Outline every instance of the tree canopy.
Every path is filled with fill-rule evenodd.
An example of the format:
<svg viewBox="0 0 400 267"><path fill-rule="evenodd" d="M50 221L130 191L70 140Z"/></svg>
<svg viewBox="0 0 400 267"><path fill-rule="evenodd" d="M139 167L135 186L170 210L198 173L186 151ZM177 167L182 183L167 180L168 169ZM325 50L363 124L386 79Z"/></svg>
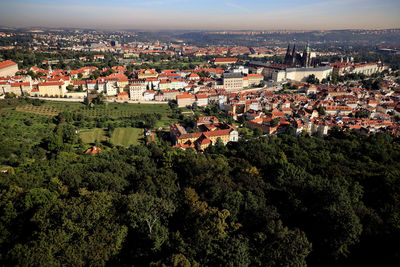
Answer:
<svg viewBox="0 0 400 267"><path fill-rule="evenodd" d="M201 154L190 149L186 151L156 144L109 148L96 155L84 154L83 146L72 124L72 114L62 113L50 124L54 129L45 132L37 142L20 145L10 138L2 138L1 164L7 164L13 171L0 174L0 262L4 265L72 265L171 266L322 266L387 265L398 260L399 248L391 244L400 238L399 224L400 212L400 141L386 134L361 135L338 131L325 138L285 135L264 137L256 135L225 146L219 142ZM13 149L14 143L22 149ZM7 132L0 126L1 133Z"/></svg>

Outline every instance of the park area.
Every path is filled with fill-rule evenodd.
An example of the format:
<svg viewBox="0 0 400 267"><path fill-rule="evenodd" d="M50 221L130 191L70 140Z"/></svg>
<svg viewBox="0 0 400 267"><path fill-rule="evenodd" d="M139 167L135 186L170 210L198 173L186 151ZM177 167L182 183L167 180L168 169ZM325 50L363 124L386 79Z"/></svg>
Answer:
<svg viewBox="0 0 400 267"><path fill-rule="evenodd" d="M83 103L69 102L44 101L37 99L29 99L25 100L19 99L0 101L0 116L4 117L5 127L11 127L22 132L19 136L21 137L21 142L26 141L31 142L33 138L36 143L44 137L51 133L56 125L57 117L60 113L68 113L73 115L69 121L76 128L84 144L91 145L98 143L117 145L127 147L131 145L136 145L144 141L144 128L149 129L157 129L161 128L165 131L169 131L169 125L179 121L173 116L174 112L167 104L145 104L113 103L109 102L101 105L97 105L93 108L89 108ZM154 120L150 127L146 124L150 119ZM156 117L152 116L157 113Z"/></svg>

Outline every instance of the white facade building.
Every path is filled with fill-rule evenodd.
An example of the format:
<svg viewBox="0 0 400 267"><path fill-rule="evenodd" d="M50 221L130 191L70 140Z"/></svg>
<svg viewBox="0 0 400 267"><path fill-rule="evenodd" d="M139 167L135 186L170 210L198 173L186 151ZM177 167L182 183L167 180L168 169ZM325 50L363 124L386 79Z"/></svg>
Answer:
<svg viewBox="0 0 400 267"><path fill-rule="evenodd" d="M272 79L277 82L288 80L302 82L306 81L307 78L311 75L315 75L316 78L320 80L328 78L331 74L332 72L332 68L328 66L323 66L325 67L307 68L288 68L283 70L275 71L272 75Z"/></svg>
<svg viewBox="0 0 400 267"><path fill-rule="evenodd" d="M129 95L131 100L138 101L142 101L143 99L143 95L146 90L146 85L144 84L130 84L129 87Z"/></svg>

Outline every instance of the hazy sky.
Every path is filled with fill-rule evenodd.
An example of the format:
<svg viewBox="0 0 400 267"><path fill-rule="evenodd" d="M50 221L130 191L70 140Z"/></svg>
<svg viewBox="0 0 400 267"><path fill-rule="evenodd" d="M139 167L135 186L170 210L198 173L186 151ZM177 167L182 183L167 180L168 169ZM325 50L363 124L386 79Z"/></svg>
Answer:
<svg viewBox="0 0 400 267"><path fill-rule="evenodd" d="M222 29L338 29L349 28L353 29L366 28L372 29L379 28L400 28L400 0L282 0L278 1L274 0L155 0L102 0L98 1L86 0L0 0L0 26L24 26L79 27L117 29L207 29L215 30Z"/></svg>

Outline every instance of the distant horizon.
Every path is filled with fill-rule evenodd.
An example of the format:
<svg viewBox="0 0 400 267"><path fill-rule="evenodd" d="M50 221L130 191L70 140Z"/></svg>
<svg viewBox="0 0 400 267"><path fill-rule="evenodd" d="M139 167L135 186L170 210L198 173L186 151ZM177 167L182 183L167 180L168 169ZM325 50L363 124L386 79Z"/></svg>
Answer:
<svg viewBox="0 0 400 267"><path fill-rule="evenodd" d="M395 0L294 0L281 2L272 0L249 0L244 3L237 0L204 0L200 2L192 0L152 0L148 1L126 0L107 1L81 0L58 1L42 0L0 0L0 25L20 28L33 26L37 27L66 28L82 28L112 30L131 29L139 29L143 31L180 30L218 31L225 30L279 30L286 29L294 31L299 30L310 31L314 30L379 29L393 29L400 28L400 2Z"/></svg>
<svg viewBox="0 0 400 267"><path fill-rule="evenodd" d="M11 29L22 30L20 29L42 30L40 29L47 30L93 30L116 31L135 31L152 32L175 31L187 31L210 32L247 32L280 31L285 31L289 32L294 31L303 31L307 32L318 31L355 31L373 31L396 30L400 30L400 26L393 28L343 28L321 29L293 29L287 28L277 29L239 29L202 29L198 28L188 29L183 28L169 29L156 28L154 29L147 29L133 28L129 29L125 28L107 28L85 27L81 27L59 26L55 27L47 26L16 26L0 25L0 30Z"/></svg>

